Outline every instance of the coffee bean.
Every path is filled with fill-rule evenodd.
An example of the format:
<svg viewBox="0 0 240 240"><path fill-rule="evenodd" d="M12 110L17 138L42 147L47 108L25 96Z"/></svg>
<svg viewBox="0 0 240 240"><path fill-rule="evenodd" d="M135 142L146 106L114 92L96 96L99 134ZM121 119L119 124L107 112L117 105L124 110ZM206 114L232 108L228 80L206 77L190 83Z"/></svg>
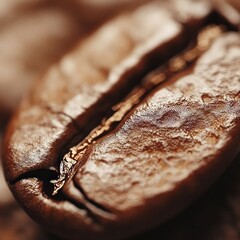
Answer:
<svg viewBox="0 0 240 240"><path fill-rule="evenodd" d="M49 70L24 100L11 122L6 135L4 147L4 161L6 177L15 196L29 214L46 228L58 235L68 239L123 239L144 231L165 221L183 209L209 187L239 153L240 107L239 93L240 89L239 73L240 49L240 33L228 31L229 25L221 26L227 21L211 11L208 4L201 2L202 14L193 20L194 5L199 10L199 3L192 3L192 10L176 18L179 7L171 8L168 4L150 3L129 12L121 14L98 29L81 42L75 49ZM180 5L184 9L189 9L188 0Z"/></svg>

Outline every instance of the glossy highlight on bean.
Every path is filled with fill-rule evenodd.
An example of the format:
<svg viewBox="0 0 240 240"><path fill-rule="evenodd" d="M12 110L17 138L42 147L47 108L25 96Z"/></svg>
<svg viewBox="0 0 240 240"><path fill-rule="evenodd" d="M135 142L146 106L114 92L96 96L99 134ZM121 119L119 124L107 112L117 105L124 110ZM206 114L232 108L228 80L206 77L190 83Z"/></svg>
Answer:
<svg viewBox="0 0 240 240"><path fill-rule="evenodd" d="M239 69L240 53L240 37L236 25L206 2L185 1L177 4L168 4L176 1L168 2L152 2L120 14L104 24L80 42L78 46L66 55L56 64L52 66L24 100L10 123L4 142L4 167L7 180L16 198L32 218L57 235L69 239L126 239L160 224L171 218L184 209L198 197L216 180L239 153L240 107L239 97L240 87Z"/></svg>
<svg viewBox="0 0 240 240"><path fill-rule="evenodd" d="M60 189L64 186L65 182L69 179L69 177L74 175L75 173L74 169L79 160L76 160L82 158L90 144L94 144L100 137L110 130L112 125L117 122L120 122L132 108L138 104L143 96L150 90L167 80L167 76L172 75L172 73L176 73L184 69L188 65L193 63L203 52L207 50L214 40L223 32L223 28L220 26L208 26L199 34L197 44L195 47L187 51L179 56L172 59L168 65L166 70L161 73L158 72L156 78L146 78L141 87L136 87L129 95L127 99L113 107L114 112L112 116L106 120L103 120L101 125L94 129L85 139L85 140L76 146L70 149L69 153L64 156L63 160L60 164L60 175L58 179L50 181L54 184L53 195L56 195Z"/></svg>

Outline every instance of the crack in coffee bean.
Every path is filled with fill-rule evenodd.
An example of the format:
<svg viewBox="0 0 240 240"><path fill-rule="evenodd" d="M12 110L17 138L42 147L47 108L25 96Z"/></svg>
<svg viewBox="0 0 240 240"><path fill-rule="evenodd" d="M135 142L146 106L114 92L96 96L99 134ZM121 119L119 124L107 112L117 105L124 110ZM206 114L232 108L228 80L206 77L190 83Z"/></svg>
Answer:
<svg viewBox="0 0 240 240"><path fill-rule="evenodd" d="M24 100L11 122L6 135L4 147L4 157L6 178L18 201L34 219L58 235L67 239L123 239L148 229L169 219L185 208L209 187L226 168L239 152L239 118L240 114L239 93L239 35L231 23L227 23L228 17L213 10L211 4L189 0L178 1L170 0L160 2L148 3L136 9L132 9L112 19L84 39L68 54L59 63L52 66Z"/></svg>
<svg viewBox="0 0 240 240"><path fill-rule="evenodd" d="M66 181L70 179L75 173L78 167L85 163L81 160L86 152L90 145L95 143L98 139L104 136L108 132L112 130L112 126L116 123L120 122L126 115L129 111L133 109L142 99L146 94L160 84L166 81L173 73L177 73L185 69L189 65L193 63L196 59L200 57L203 52L207 50L215 39L223 33L224 29L222 26L214 26L209 25L209 26L202 30L198 36L197 41L197 45L193 48L172 59L169 63L166 70L157 73L155 77L147 78L143 81L142 86L135 88L124 101L118 104L112 108L114 112L112 116L107 119L103 119L102 124L93 130L91 132L82 142L70 149L69 153L66 154L60 164L60 170L59 168L60 175L58 179L51 181L54 187L53 195L56 195L60 189L62 189Z"/></svg>

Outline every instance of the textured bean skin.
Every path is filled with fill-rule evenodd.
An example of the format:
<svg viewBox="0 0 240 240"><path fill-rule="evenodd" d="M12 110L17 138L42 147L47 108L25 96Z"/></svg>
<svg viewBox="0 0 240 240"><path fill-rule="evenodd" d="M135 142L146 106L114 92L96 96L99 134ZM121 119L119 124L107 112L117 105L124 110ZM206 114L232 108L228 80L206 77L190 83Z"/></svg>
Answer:
<svg viewBox="0 0 240 240"><path fill-rule="evenodd" d="M123 239L141 232L167 220L183 209L201 194L221 174L240 151L240 101L239 97L240 87L240 38L239 33L226 33L217 38L207 51L199 58L195 64L172 77L152 92L127 114L117 127L104 136L91 143L80 159L74 159L80 163L68 180L57 197L47 195L46 187L51 179L59 170L59 162L73 138L83 139L106 113L109 108L119 101L127 86L138 83L148 70L148 62L152 62L152 55L161 64L169 58L168 54L177 43L183 46L185 30L197 27L209 15L207 9L200 18L190 22L186 16L181 18L183 22L174 18L175 10L165 11L160 4L155 3L146 5L132 12L121 15L102 27L80 43L78 47L62 59L59 64L52 67L24 100L11 122L6 135L4 147L4 161L6 177L14 194L20 203L32 217L48 229L63 237L71 239ZM162 16L166 22L161 24ZM141 26L141 32L137 31Z"/></svg>
<svg viewBox="0 0 240 240"><path fill-rule="evenodd" d="M98 10L99 15L96 19L92 18L94 14L91 14L91 20L83 17L83 13L86 13L87 9L91 9L89 5L83 1L79 1L80 6L76 9L72 7L74 5L68 1L63 5L61 1L35 0L11 0L7 1L0 1L0 50L1 54L0 61L0 124L12 113L17 106L22 96L26 93L33 83L41 77L53 63L57 62L59 58L72 48L81 37L102 22L113 15L113 10L114 6ZM123 5L127 8L128 4L115 1L121 10ZM133 5L141 4L141 1L136 0ZM93 8L97 7L95 2L92 7ZM107 14L103 17L103 12Z"/></svg>
<svg viewBox="0 0 240 240"><path fill-rule="evenodd" d="M190 189L204 183L198 183L193 173L195 172L197 178L211 167L215 167L215 174L217 175L216 161L220 166L229 163L230 159L234 158L239 151L239 125L240 109L239 100L240 82L239 78L240 73L238 69L240 52L240 39L238 34L228 34L217 40L211 49L197 63L193 73L182 78L170 85L165 85L158 90L128 116L115 131L92 146L87 155L86 164L79 170L74 179L75 183L84 189L89 198L95 200L108 208L120 213L137 206L146 205L145 201L151 201L154 197L169 192L173 189L181 188L181 182L189 178ZM157 198L156 202L162 200Z"/></svg>
<svg viewBox="0 0 240 240"><path fill-rule="evenodd" d="M19 147L24 151L17 151L13 154L18 154L18 162L12 161L14 169L6 172L15 172L10 178L15 178L29 170L52 167L63 146L78 129L80 133L83 132L96 121L96 115L101 114L108 104L113 104L108 100L110 96L113 102L129 82L130 76L135 74L136 71L140 71L146 58L148 58L148 51L154 51L158 48L161 50L166 47L170 50L171 43L175 44L183 33L181 26L173 20L166 11L162 10L160 5L157 9L154 4L145 8L141 8L133 15L131 24L137 29L143 22L141 15L148 15L150 23L144 27L146 27L144 34L138 34L138 31L132 31L131 27L126 28L129 16L124 14L100 29L80 44L78 48L63 58L60 63L52 67L43 79L37 83L38 94L33 93L22 103L22 107L27 111L19 111L13 123L16 127L13 131L14 136L12 140L17 142L24 138L25 139ZM109 48L110 45L115 51L108 53L103 62L101 57ZM169 19L169 24L161 24L162 17ZM25 148L29 148L27 152L31 152L31 156L25 157ZM32 142L42 142L36 149ZM152 34L156 29L160 29L153 37ZM23 161L24 164L18 165L19 161ZM115 38L119 38L119 42L115 42ZM159 17L159 22L154 20ZM153 15L152 9L156 9ZM56 78L59 83L56 85ZM72 119L77 119L73 123ZM26 118L28 121L24 124Z"/></svg>

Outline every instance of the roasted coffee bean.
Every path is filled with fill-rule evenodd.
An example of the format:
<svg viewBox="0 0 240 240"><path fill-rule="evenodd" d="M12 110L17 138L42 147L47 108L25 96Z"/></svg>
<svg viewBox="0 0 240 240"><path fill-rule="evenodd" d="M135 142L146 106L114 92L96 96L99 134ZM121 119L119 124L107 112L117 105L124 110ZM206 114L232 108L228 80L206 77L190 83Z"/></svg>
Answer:
<svg viewBox="0 0 240 240"><path fill-rule="evenodd" d="M134 86L149 69L154 68L150 65L157 65L174 55L179 48L184 46L184 37L187 33L185 27L173 19L172 14L162 8L161 4L151 4L140 8L131 13L127 13L116 18L102 27L79 44L75 50L66 56L57 64L50 69L43 79L38 82L35 87L38 93L32 92L28 98L23 102L22 107L27 110L19 112L17 124L21 125L21 118L27 125L22 125L21 130L26 136L18 135L22 138L26 138L26 144L23 140L24 148L28 146L30 152L32 152L32 159L25 158L26 165L21 167L18 163L13 179L25 173L27 168L30 170L52 166L66 142L70 141L74 134L79 135L85 135L95 126L99 124L111 107L121 99L128 92L129 88ZM36 151L40 151L33 146L29 145L27 138L31 143L30 136L37 141L46 141L45 135L49 137L48 143L40 146L42 155L40 163ZM44 158L49 148L53 144L51 156ZM24 131L25 126L32 131ZM40 121L42 124L35 124ZM55 144L57 140L60 144ZM55 168L58 169L57 162ZM138 31L141 26L141 32ZM204 12L204 16L208 14ZM27 123L24 119L28 119ZM38 158L34 159L34 155ZM102 56L105 56L103 61Z"/></svg>
<svg viewBox="0 0 240 240"><path fill-rule="evenodd" d="M6 135L4 147L4 161L6 178L16 198L31 216L45 227L56 234L68 239L123 239L144 231L165 221L180 211L200 195L221 174L240 151L240 101L239 97L240 87L240 33L228 31L229 24L221 25L226 21L212 11L208 4L193 1L190 12L188 2L182 1L180 6L155 2L119 15L91 34L49 71L35 86L33 90L24 100L11 122ZM195 9L202 9L195 19ZM182 15L175 17L180 7Z"/></svg>

